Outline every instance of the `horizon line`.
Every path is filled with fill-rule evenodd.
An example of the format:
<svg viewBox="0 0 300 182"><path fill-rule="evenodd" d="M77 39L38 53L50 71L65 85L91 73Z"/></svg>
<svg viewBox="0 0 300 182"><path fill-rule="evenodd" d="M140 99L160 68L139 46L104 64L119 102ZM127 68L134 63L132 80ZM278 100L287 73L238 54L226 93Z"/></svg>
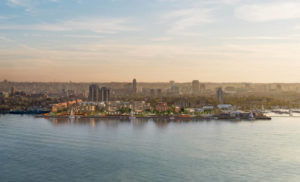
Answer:
<svg viewBox="0 0 300 182"><path fill-rule="evenodd" d="M132 81L93 81L17 81L4 80L0 82L5 83L3 82L7 81L7 83L80 83L93 84L102 83L100 84L107 83L132 83ZM199 80L197 80L201 83L206 84L300 84L300 82L203 82ZM182 82L176 82L175 80L165 81L154 81L150 82L144 81L138 81L137 79L137 83L168 83L171 81L175 81L175 83L181 84L192 83L193 80L189 81L191 82L186 81Z"/></svg>

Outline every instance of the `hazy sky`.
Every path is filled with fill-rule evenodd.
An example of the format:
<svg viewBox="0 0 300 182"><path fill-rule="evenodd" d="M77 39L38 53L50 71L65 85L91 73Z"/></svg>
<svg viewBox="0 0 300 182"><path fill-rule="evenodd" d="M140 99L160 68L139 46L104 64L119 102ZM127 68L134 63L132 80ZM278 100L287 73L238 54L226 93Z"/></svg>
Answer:
<svg viewBox="0 0 300 182"><path fill-rule="evenodd" d="M128 81L135 77L139 81L165 81L174 80L181 82L197 79L204 82L300 82L300 0L0 0L0 79L18 81Z"/></svg>

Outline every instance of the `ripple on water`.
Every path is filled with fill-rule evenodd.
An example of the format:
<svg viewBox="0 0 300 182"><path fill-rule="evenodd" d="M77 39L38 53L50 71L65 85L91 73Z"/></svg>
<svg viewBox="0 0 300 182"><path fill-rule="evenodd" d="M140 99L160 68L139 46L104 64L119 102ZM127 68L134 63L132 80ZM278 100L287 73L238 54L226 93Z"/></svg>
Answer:
<svg viewBox="0 0 300 182"><path fill-rule="evenodd" d="M239 123L220 121L179 123L131 122L87 120L73 122L63 121L56 122L49 120L27 116L3 115L0 119L0 181L258 181L300 181L300 118L275 118L271 121L253 122L239 122Z"/></svg>

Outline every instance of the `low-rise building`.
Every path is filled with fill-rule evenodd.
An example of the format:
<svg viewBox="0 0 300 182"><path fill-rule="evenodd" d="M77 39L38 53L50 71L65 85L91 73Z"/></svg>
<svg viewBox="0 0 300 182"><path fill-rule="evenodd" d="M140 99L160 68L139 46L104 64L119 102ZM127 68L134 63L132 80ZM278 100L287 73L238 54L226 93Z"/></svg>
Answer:
<svg viewBox="0 0 300 182"><path fill-rule="evenodd" d="M92 112L100 111L102 109L106 107L104 106L106 106L104 102L81 102L80 104L76 105L76 111L81 113Z"/></svg>
<svg viewBox="0 0 300 182"><path fill-rule="evenodd" d="M214 110L214 106L204 106L202 107L203 111L210 111Z"/></svg>
<svg viewBox="0 0 300 182"><path fill-rule="evenodd" d="M232 105L230 104L219 104L217 107L221 110L231 110L232 109Z"/></svg>
<svg viewBox="0 0 300 182"><path fill-rule="evenodd" d="M0 92L0 98L9 98L9 93L7 92Z"/></svg>
<svg viewBox="0 0 300 182"><path fill-rule="evenodd" d="M179 113L181 110L182 109L178 106L175 106L174 109L175 113Z"/></svg>
<svg viewBox="0 0 300 182"><path fill-rule="evenodd" d="M62 103L54 104L53 103L51 110L51 112L58 113L56 112L60 112L68 108L68 106L67 102Z"/></svg>
<svg viewBox="0 0 300 182"><path fill-rule="evenodd" d="M81 102L82 104L82 100L80 99L75 100L66 102L65 102L54 104L53 104L51 108L51 112L55 112L54 113L63 111L68 109L69 108L74 107L80 104Z"/></svg>
<svg viewBox="0 0 300 182"><path fill-rule="evenodd" d="M157 107L155 107L157 111L162 112L170 110L169 109L169 108L166 102L160 102L155 106Z"/></svg>

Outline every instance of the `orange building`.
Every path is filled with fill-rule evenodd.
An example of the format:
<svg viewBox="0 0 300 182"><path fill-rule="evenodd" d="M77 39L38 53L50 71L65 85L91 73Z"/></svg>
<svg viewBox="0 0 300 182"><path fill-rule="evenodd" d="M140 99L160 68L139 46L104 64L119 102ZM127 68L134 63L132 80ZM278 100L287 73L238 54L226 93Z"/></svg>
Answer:
<svg viewBox="0 0 300 182"><path fill-rule="evenodd" d="M161 112L169 110L169 108L166 102L160 102L155 106L157 107L155 107L157 111Z"/></svg>

